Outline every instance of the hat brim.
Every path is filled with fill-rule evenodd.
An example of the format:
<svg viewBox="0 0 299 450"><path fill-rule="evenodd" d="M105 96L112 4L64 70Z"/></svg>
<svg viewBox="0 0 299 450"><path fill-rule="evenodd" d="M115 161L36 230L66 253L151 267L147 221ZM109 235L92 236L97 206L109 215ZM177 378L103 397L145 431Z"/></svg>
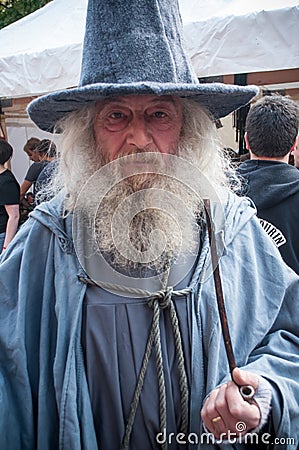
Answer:
<svg viewBox="0 0 299 450"><path fill-rule="evenodd" d="M35 124L44 131L53 132L55 125L68 114L77 110L89 104L110 96L120 96L141 94L160 95L172 95L191 98L202 105L207 108L210 113L215 120L224 117L232 112L249 103L252 98L258 93L258 88L252 85L248 86L230 85L219 83L191 84L156 83L150 82L139 82L141 83L119 84L112 84L98 83L81 87L60 91L45 95L34 100L29 104L27 110L30 117Z"/></svg>

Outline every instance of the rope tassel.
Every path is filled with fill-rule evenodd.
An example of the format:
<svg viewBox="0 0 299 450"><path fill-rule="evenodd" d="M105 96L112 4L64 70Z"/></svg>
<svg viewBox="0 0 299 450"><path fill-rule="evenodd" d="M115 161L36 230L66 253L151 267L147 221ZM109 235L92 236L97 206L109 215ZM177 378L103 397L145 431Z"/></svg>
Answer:
<svg viewBox="0 0 299 450"><path fill-rule="evenodd" d="M150 330L142 363L131 405L130 412L123 439L121 446L121 450L128 450L131 435L145 377L153 346L155 350L159 389L159 411L160 431L167 430L167 425L166 392L163 365L163 358L160 331L160 320L161 310L169 308L170 321L174 338L175 350L178 362L179 384L181 403L181 412L182 416L180 429L182 433L188 434L189 412L189 392L182 341L178 318L172 296L181 297L189 294L193 291L189 287L174 292L172 286L154 293L144 290L103 282L97 282L84 276L78 276L79 280L88 285L95 285L104 289L107 289L117 294L119 292L148 297L148 306L153 309L153 316ZM167 443L162 444L162 450L167 450Z"/></svg>
<svg viewBox="0 0 299 450"><path fill-rule="evenodd" d="M169 307L170 316L178 363L182 418L181 423L181 432L186 434L188 430L189 402L189 394L187 378L185 367L181 335L176 310L172 299L173 289L168 287L165 291L160 291L154 294L149 297L148 304L153 310L153 318L144 356L136 387L134 394L129 417L122 445L120 450L128 450L130 438L145 376L153 346L155 347L155 351L159 391L160 432L167 429L167 412L165 380L163 368L163 360L160 331L160 318L161 310ZM167 442L161 445L163 450L167 450Z"/></svg>

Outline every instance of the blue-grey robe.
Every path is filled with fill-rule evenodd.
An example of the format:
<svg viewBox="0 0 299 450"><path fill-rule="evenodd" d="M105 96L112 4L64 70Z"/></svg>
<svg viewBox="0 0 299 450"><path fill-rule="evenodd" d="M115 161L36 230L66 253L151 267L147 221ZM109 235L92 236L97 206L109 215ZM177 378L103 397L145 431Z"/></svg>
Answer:
<svg viewBox="0 0 299 450"><path fill-rule="evenodd" d="M97 445L81 342L82 320L82 308L87 286L77 277L84 274L76 256L72 240L72 217L61 218L61 200L57 198L39 206L30 216L0 260L0 448L4 450L80 450L97 450ZM220 260L220 268L232 341L237 365L265 377L273 388L271 416L277 438L293 437L298 445L299 429L299 329L298 322L299 278L282 262L279 252L260 226L249 201L230 195L225 205L225 229L217 235L224 243L224 250ZM188 301L188 329L190 344L190 432L200 435L202 428L200 413L205 396L228 376L229 370L222 337L213 280L211 276L198 283ZM198 259L198 271L206 270L210 263L206 243ZM203 444L191 448L210 449L217 447ZM285 445L274 448L295 449L296 445ZM229 450L236 447L226 445Z"/></svg>

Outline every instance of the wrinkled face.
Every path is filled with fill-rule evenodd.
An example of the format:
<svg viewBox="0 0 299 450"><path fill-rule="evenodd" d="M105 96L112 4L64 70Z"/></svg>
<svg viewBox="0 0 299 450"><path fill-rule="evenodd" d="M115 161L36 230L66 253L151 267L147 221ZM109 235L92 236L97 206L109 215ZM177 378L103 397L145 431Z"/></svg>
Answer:
<svg viewBox="0 0 299 450"><path fill-rule="evenodd" d="M180 136L182 125L182 105L180 99L172 96L140 95L126 96L111 98L97 103L97 111L94 123L94 132L97 146L101 149L101 155L105 163L111 162L117 158L131 154L142 152L157 152L169 154L174 154L177 148Z"/></svg>

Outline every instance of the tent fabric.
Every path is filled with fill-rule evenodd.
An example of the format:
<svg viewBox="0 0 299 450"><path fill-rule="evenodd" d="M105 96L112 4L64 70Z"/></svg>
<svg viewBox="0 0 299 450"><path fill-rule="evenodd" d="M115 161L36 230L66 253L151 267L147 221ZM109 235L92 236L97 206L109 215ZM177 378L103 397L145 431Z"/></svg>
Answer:
<svg viewBox="0 0 299 450"><path fill-rule="evenodd" d="M215 17L202 21L185 24L184 29L186 40L186 51L191 55L193 66L199 77L278 70L295 68L299 67L298 25L299 21L299 6L294 6L281 9L267 11L265 10L252 12L244 15L232 15Z"/></svg>
<svg viewBox="0 0 299 450"><path fill-rule="evenodd" d="M298 0L253 0L247 1L241 0L209 0L209 2L202 0L179 0L181 14L183 19L184 23L195 22L200 22L212 18L219 18L233 15L236 16L240 16L261 11L270 11L298 5Z"/></svg>
<svg viewBox="0 0 299 450"><path fill-rule="evenodd" d="M299 14L299 5L294 4L296 0L263 0L248 2L242 2L235 0L212 0L208 3L201 0L180 0L180 4L184 26L185 45L198 77L299 68L299 51L297 33ZM49 4L0 31L0 97L11 98L33 96L76 86L79 81L82 46L85 24L87 0L53 0ZM239 6L243 3L247 5L245 9ZM263 4L269 5L263 10Z"/></svg>
<svg viewBox="0 0 299 450"><path fill-rule="evenodd" d="M42 8L12 24L0 30L0 40L1 44L0 55L0 97L20 97L40 94L78 85L80 71L82 48L85 26L87 0L54 0Z"/></svg>

